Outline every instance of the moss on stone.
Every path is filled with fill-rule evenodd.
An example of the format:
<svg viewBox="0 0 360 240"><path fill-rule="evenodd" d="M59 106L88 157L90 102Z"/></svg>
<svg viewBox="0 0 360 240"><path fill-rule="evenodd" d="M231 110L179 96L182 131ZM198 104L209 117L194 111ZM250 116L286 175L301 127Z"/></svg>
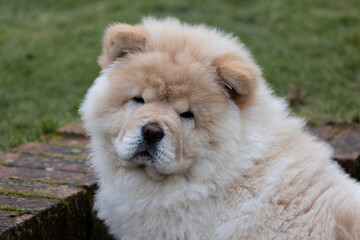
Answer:
<svg viewBox="0 0 360 240"><path fill-rule="evenodd" d="M38 182L54 185L68 185L67 183L54 181L53 180L39 179L26 179L19 177L13 176L8 178L12 180L25 181Z"/></svg>
<svg viewBox="0 0 360 240"><path fill-rule="evenodd" d="M68 204L65 200L65 199L55 196L47 195L43 194L31 193L26 193L13 191L6 189L0 189L0 194L11 195L17 195L27 197L36 197L40 198L55 199L60 201L66 206L68 206Z"/></svg>
<svg viewBox="0 0 360 240"><path fill-rule="evenodd" d="M331 142L342 130L342 128L338 127L340 128L337 128L335 132L326 140L329 142Z"/></svg>
<svg viewBox="0 0 360 240"><path fill-rule="evenodd" d="M33 234L33 230L31 229L27 229L26 232L28 236L32 236Z"/></svg>
<svg viewBox="0 0 360 240"><path fill-rule="evenodd" d="M53 133L53 134L45 136L40 139L40 142L52 144L57 146L70 147L80 148L83 149L84 147L83 145L79 144L62 142L68 135L60 133Z"/></svg>
<svg viewBox="0 0 360 240"><path fill-rule="evenodd" d="M0 205L0 210L4 211L8 211L13 212L5 216L10 217L15 217L20 216L24 214L30 214L34 215L38 213L37 211L32 209L19 207L16 206Z"/></svg>
<svg viewBox="0 0 360 240"><path fill-rule="evenodd" d="M82 157L66 155L62 154L45 153L36 153L35 155L40 157L57 158L69 160L81 160L86 161L87 159L86 157Z"/></svg>
<svg viewBox="0 0 360 240"><path fill-rule="evenodd" d="M17 239L21 239L21 232L19 231L17 231L15 232Z"/></svg>

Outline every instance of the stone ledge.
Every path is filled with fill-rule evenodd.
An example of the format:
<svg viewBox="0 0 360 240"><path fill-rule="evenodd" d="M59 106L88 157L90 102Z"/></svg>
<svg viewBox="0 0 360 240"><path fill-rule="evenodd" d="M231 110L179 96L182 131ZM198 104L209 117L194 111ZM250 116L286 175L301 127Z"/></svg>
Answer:
<svg viewBox="0 0 360 240"><path fill-rule="evenodd" d="M360 125L353 125L345 126L330 126L310 127L310 131L317 135L321 139L328 142L333 147L335 152L334 156L334 160L338 162L343 169L352 177L360 181Z"/></svg>
<svg viewBox="0 0 360 240"><path fill-rule="evenodd" d="M27 143L0 156L0 240L21 239L27 240L52 239L111 239L101 221L97 220L92 210L92 197L97 184L86 159L88 155L86 147L89 142L80 124L72 125L72 129L66 126L60 128L57 133L43 137L37 142Z"/></svg>
<svg viewBox="0 0 360 240"><path fill-rule="evenodd" d="M107 233L106 229L102 223L94 217L92 209L92 197L97 184L87 162L87 154L86 146L89 142L80 123L76 123L61 127L56 134L44 136L37 142L27 143L7 153L0 156L0 240L21 239L27 240L52 239L92 239L112 239ZM320 127L309 127L310 131L327 141L335 148L335 159L354 178L360 179L360 125L345 127L324 126Z"/></svg>

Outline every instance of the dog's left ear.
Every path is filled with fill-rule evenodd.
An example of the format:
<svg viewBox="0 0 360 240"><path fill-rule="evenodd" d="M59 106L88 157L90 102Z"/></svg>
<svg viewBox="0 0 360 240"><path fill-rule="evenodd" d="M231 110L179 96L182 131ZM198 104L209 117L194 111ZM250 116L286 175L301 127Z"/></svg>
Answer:
<svg viewBox="0 0 360 240"><path fill-rule="evenodd" d="M144 47L146 42L148 32L141 26L135 26L119 23L115 23L117 24L110 25L105 32L103 40L103 45L102 54L99 56L98 61L99 65L103 68L107 67L111 63L117 59L122 57L131 52L141 51Z"/></svg>
<svg viewBox="0 0 360 240"><path fill-rule="evenodd" d="M226 92L230 99L234 101L236 105L240 108L244 108L252 104L254 99L255 91L260 79L261 71L259 67L254 63L246 61L236 56L228 54L224 56L216 58L213 63L216 68L219 79L219 83L224 87Z"/></svg>

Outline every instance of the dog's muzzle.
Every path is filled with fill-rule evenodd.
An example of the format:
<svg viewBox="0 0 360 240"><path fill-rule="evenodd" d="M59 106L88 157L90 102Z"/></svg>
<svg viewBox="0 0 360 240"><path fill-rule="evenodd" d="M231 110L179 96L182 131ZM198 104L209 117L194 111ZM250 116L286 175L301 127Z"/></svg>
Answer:
<svg viewBox="0 0 360 240"><path fill-rule="evenodd" d="M119 158L117 162L119 166L127 168L135 168L139 166L144 166L149 176L154 179L160 179L163 174L167 174L172 172L173 165L175 164L175 152L174 148L170 143L171 132L169 133L157 123L151 122L131 130L129 129L116 143L115 147Z"/></svg>
<svg viewBox="0 0 360 240"><path fill-rule="evenodd" d="M142 139L138 145L137 149L135 153L135 157L136 155L140 161L152 162L156 161L156 157L159 155L158 152L158 148L161 141L164 138L165 134L162 128L158 125L154 123L148 123L141 128L141 131Z"/></svg>

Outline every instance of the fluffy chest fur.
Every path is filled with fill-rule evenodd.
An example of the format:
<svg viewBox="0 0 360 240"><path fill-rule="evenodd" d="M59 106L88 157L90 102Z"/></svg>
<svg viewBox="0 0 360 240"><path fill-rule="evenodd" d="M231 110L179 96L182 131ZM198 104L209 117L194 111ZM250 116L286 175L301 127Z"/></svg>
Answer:
<svg viewBox="0 0 360 240"><path fill-rule="evenodd" d="M231 183L222 187L214 185L206 189L206 185L191 185L187 183L178 183L183 187L178 186L179 192L165 188L163 192L157 190L142 192L140 188L149 187L144 183L134 184L129 190L130 179L123 179L127 184L120 186L110 182L104 183L97 195L97 207L101 218L107 219L107 223L113 226L117 233L121 232L121 239L277 239L335 239L335 222L334 215L328 211L323 211L330 206L328 198L336 196L337 189L330 189L328 185L318 181L329 176L319 175L318 169L307 176L317 183L305 183L301 180L294 178L285 179L278 176L284 176L289 171L296 172L281 163L271 165L255 166L247 174ZM299 177L304 173L297 171L295 176ZM334 229L331 231L324 231L324 229ZM113 189L119 189L115 194Z"/></svg>

